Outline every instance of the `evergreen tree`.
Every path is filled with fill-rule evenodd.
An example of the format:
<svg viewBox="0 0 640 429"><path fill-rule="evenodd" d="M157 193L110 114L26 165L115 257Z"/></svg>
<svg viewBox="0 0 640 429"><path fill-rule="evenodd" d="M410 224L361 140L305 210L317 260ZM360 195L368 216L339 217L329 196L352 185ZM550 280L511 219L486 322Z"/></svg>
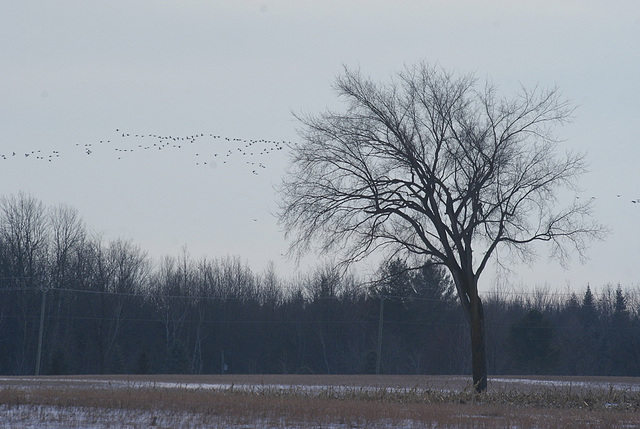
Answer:
<svg viewBox="0 0 640 429"><path fill-rule="evenodd" d="M172 374L184 374L190 372L190 362L186 346L180 341L176 341L168 350L166 364L167 369L167 373Z"/></svg>
<svg viewBox="0 0 640 429"><path fill-rule="evenodd" d="M584 327L589 327L595 325L597 320L597 311L594 298L589 285L588 285L585 293L583 298L581 312L582 317L581 318Z"/></svg>
<svg viewBox="0 0 640 429"><path fill-rule="evenodd" d="M147 351L143 350L140 354L137 360L136 365L135 372L138 374L151 374L151 364L149 355Z"/></svg>
<svg viewBox="0 0 640 429"><path fill-rule="evenodd" d="M619 284L616 290L614 309L614 318L617 322L624 323L628 322L629 315L626 303L626 299L623 293L620 285Z"/></svg>
<svg viewBox="0 0 640 429"><path fill-rule="evenodd" d="M550 320L542 313L536 309L532 309L525 314L520 320L512 324L509 335L509 341L510 351L519 372L527 374L547 374L552 372L558 359L559 353L553 342L555 337L555 330Z"/></svg>
<svg viewBox="0 0 640 429"><path fill-rule="evenodd" d="M620 285L617 286L615 293L614 309L611 317L609 331L609 335L607 335L608 351L608 372L612 375L631 375L638 366L637 361L636 354L632 344L632 332L629 314L626 303L626 299L623 293Z"/></svg>
<svg viewBox="0 0 640 429"><path fill-rule="evenodd" d="M47 372L48 375L64 375L69 373L69 367L65 353L63 351L58 349L53 354L49 368Z"/></svg>
<svg viewBox="0 0 640 429"><path fill-rule="evenodd" d="M123 354L120 346L116 346L113 353L109 367L109 372L114 374L118 374L125 373L126 365L125 358Z"/></svg>

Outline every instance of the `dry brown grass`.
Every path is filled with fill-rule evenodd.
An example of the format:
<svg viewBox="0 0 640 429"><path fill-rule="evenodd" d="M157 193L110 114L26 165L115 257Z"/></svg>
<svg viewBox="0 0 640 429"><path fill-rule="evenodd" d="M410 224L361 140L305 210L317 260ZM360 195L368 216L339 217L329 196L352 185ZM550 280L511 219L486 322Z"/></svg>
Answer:
<svg viewBox="0 0 640 429"><path fill-rule="evenodd" d="M447 389L440 387L408 387L408 377L402 387L393 377L361 378L355 377L231 376L223 377L205 376L199 377L158 376L154 377L94 377L56 378L9 379L0 382L0 403L7 408L25 406L47 406L96 410L111 409L133 412L197 415L202 425L218 426L222 420L228 427L256 422L274 427L325 427L330 424L340 424L347 427L436 427L465 428L504 427L531 428L640 427L640 392L630 390L544 387L535 389L494 389L482 395L475 394L469 389ZM232 387L193 386L186 383L234 383ZM184 383L170 387L153 383ZM433 377L432 385L446 380ZM457 385L458 379L449 378L451 385Z"/></svg>

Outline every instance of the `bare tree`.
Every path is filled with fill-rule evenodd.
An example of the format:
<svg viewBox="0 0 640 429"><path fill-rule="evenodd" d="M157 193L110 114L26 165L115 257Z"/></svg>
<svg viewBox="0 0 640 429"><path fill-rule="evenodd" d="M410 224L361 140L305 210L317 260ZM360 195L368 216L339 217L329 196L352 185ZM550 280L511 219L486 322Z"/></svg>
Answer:
<svg viewBox="0 0 640 429"><path fill-rule="evenodd" d="M44 203L25 193L21 192L16 195L0 198L0 243L3 247L5 272L10 283L17 288L18 300L14 303L20 310L21 329L22 338L21 347L16 348L16 358L19 363L20 374L30 365L29 358L33 345L31 339L36 337L34 333L37 325L33 323L43 306L40 299L36 299L32 291L40 287L44 296L44 285L46 277L46 261L50 230Z"/></svg>
<svg viewBox="0 0 640 429"><path fill-rule="evenodd" d="M478 85L473 75L459 76L422 63L399 72L388 84L379 84L348 68L336 81L335 88L348 107L343 111L297 117L302 122L301 142L292 144L292 166L281 187L280 221L291 241L291 253L300 254L313 249L326 253L339 254L345 264L360 260L382 249L392 256L428 258L447 267L453 277L460 301L470 323L473 379L476 390L484 391L487 384L483 305L478 293L478 279L500 247L525 260L534 256L530 245L537 241L551 242L554 255L565 261L574 248L583 257L588 239L602 235L603 228L590 220L591 202L572 198L565 208L557 208L559 190L575 190L576 180L585 170L584 155L570 152L559 156L553 128L569 120L573 108L560 97L559 90L523 89L512 99L499 97L492 84Z"/></svg>
<svg viewBox="0 0 640 429"><path fill-rule="evenodd" d="M51 267L52 287L57 288L69 288L70 285L74 260L81 253L81 249L87 237L86 228L84 222L79 215L77 209L64 204L60 204L49 209L49 222L51 230L50 261Z"/></svg>
<svg viewBox="0 0 640 429"><path fill-rule="evenodd" d="M64 356L64 350L69 350L71 347L69 342L64 342L70 337L66 334L73 329L73 319L74 297L65 290L77 288L81 285L80 267L82 263L84 247L87 239L86 226L75 208L65 204L59 204L48 209L48 221L50 226L48 274L50 284L47 298L50 317L46 322L45 349L45 358L52 362L55 356Z"/></svg>
<svg viewBox="0 0 640 429"><path fill-rule="evenodd" d="M11 276L20 281L20 288L30 288L37 287L42 282L46 265L47 248L48 244L50 229L44 204L35 198L25 193L21 192L16 195L0 198L0 237L6 248L11 262Z"/></svg>

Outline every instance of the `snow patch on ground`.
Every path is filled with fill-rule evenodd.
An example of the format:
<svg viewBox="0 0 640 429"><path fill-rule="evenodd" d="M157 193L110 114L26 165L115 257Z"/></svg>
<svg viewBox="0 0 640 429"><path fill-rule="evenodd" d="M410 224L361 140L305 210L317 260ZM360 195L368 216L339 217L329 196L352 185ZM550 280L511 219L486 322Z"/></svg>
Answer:
<svg viewBox="0 0 640 429"><path fill-rule="evenodd" d="M372 393L382 391L390 393L399 393L413 391L424 391L425 389L402 387L362 386L356 385L315 385L299 384L295 385L285 384L202 383L128 380L106 380L87 378L63 379L66 387L80 387L116 389L171 389L194 390L227 391L254 393L294 393L312 396L317 395L330 396L334 394L337 398L349 392ZM35 386L44 387L49 383L41 378L25 377L4 378L0 377L0 383L10 381L15 389L29 389ZM449 391L450 389L437 388L438 391ZM60 386L59 382L55 382L56 386Z"/></svg>
<svg viewBox="0 0 640 429"><path fill-rule="evenodd" d="M604 382L584 381L586 382L576 381L546 380L537 379L515 378L497 378L491 378L491 382L495 384L501 383L505 384L524 385L530 385L554 388L578 388L596 390L616 390L634 392L640 391L640 384L636 383L608 382Z"/></svg>
<svg viewBox="0 0 640 429"><path fill-rule="evenodd" d="M135 410L123 410L100 408L87 409L83 408L44 406L28 406L24 405L12 406L0 405L0 429L116 429L181 428L185 429L208 428L248 429L252 428L275 429L313 428L332 429L346 429L369 428L374 429L397 428L415 429L422 428L430 428L423 423L407 420L400 422L381 421L373 425L369 423L357 427L353 424L329 423L318 424L306 422L292 422L265 420L252 420L244 423L232 422L220 415L216 416L188 413Z"/></svg>

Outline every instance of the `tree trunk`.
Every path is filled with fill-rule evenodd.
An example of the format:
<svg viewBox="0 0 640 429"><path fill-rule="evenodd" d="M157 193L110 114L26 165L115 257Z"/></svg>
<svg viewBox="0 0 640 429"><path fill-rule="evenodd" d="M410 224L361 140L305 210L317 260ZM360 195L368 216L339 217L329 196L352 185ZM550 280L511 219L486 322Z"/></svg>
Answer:
<svg viewBox="0 0 640 429"><path fill-rule="evenodd" d="M485 391L487 387L487 370L485 340L484 312L482 303L477 291L477 285L473 279L474 276L470 273L466 274L457 270L451 270L462 306L469 322L471 335L472 369L473 384L476 392L481 393Z"/></svg>
<svg viewBox="0 0 640 429"><path fill-rule="evenodd" d="M481 393L487 389L487 367L486 358L485 337L484 312L482 303L476 292L471 298L470 303L470 320L471 340L472 362L472 373L474 388L476 392Z"/></svg>

